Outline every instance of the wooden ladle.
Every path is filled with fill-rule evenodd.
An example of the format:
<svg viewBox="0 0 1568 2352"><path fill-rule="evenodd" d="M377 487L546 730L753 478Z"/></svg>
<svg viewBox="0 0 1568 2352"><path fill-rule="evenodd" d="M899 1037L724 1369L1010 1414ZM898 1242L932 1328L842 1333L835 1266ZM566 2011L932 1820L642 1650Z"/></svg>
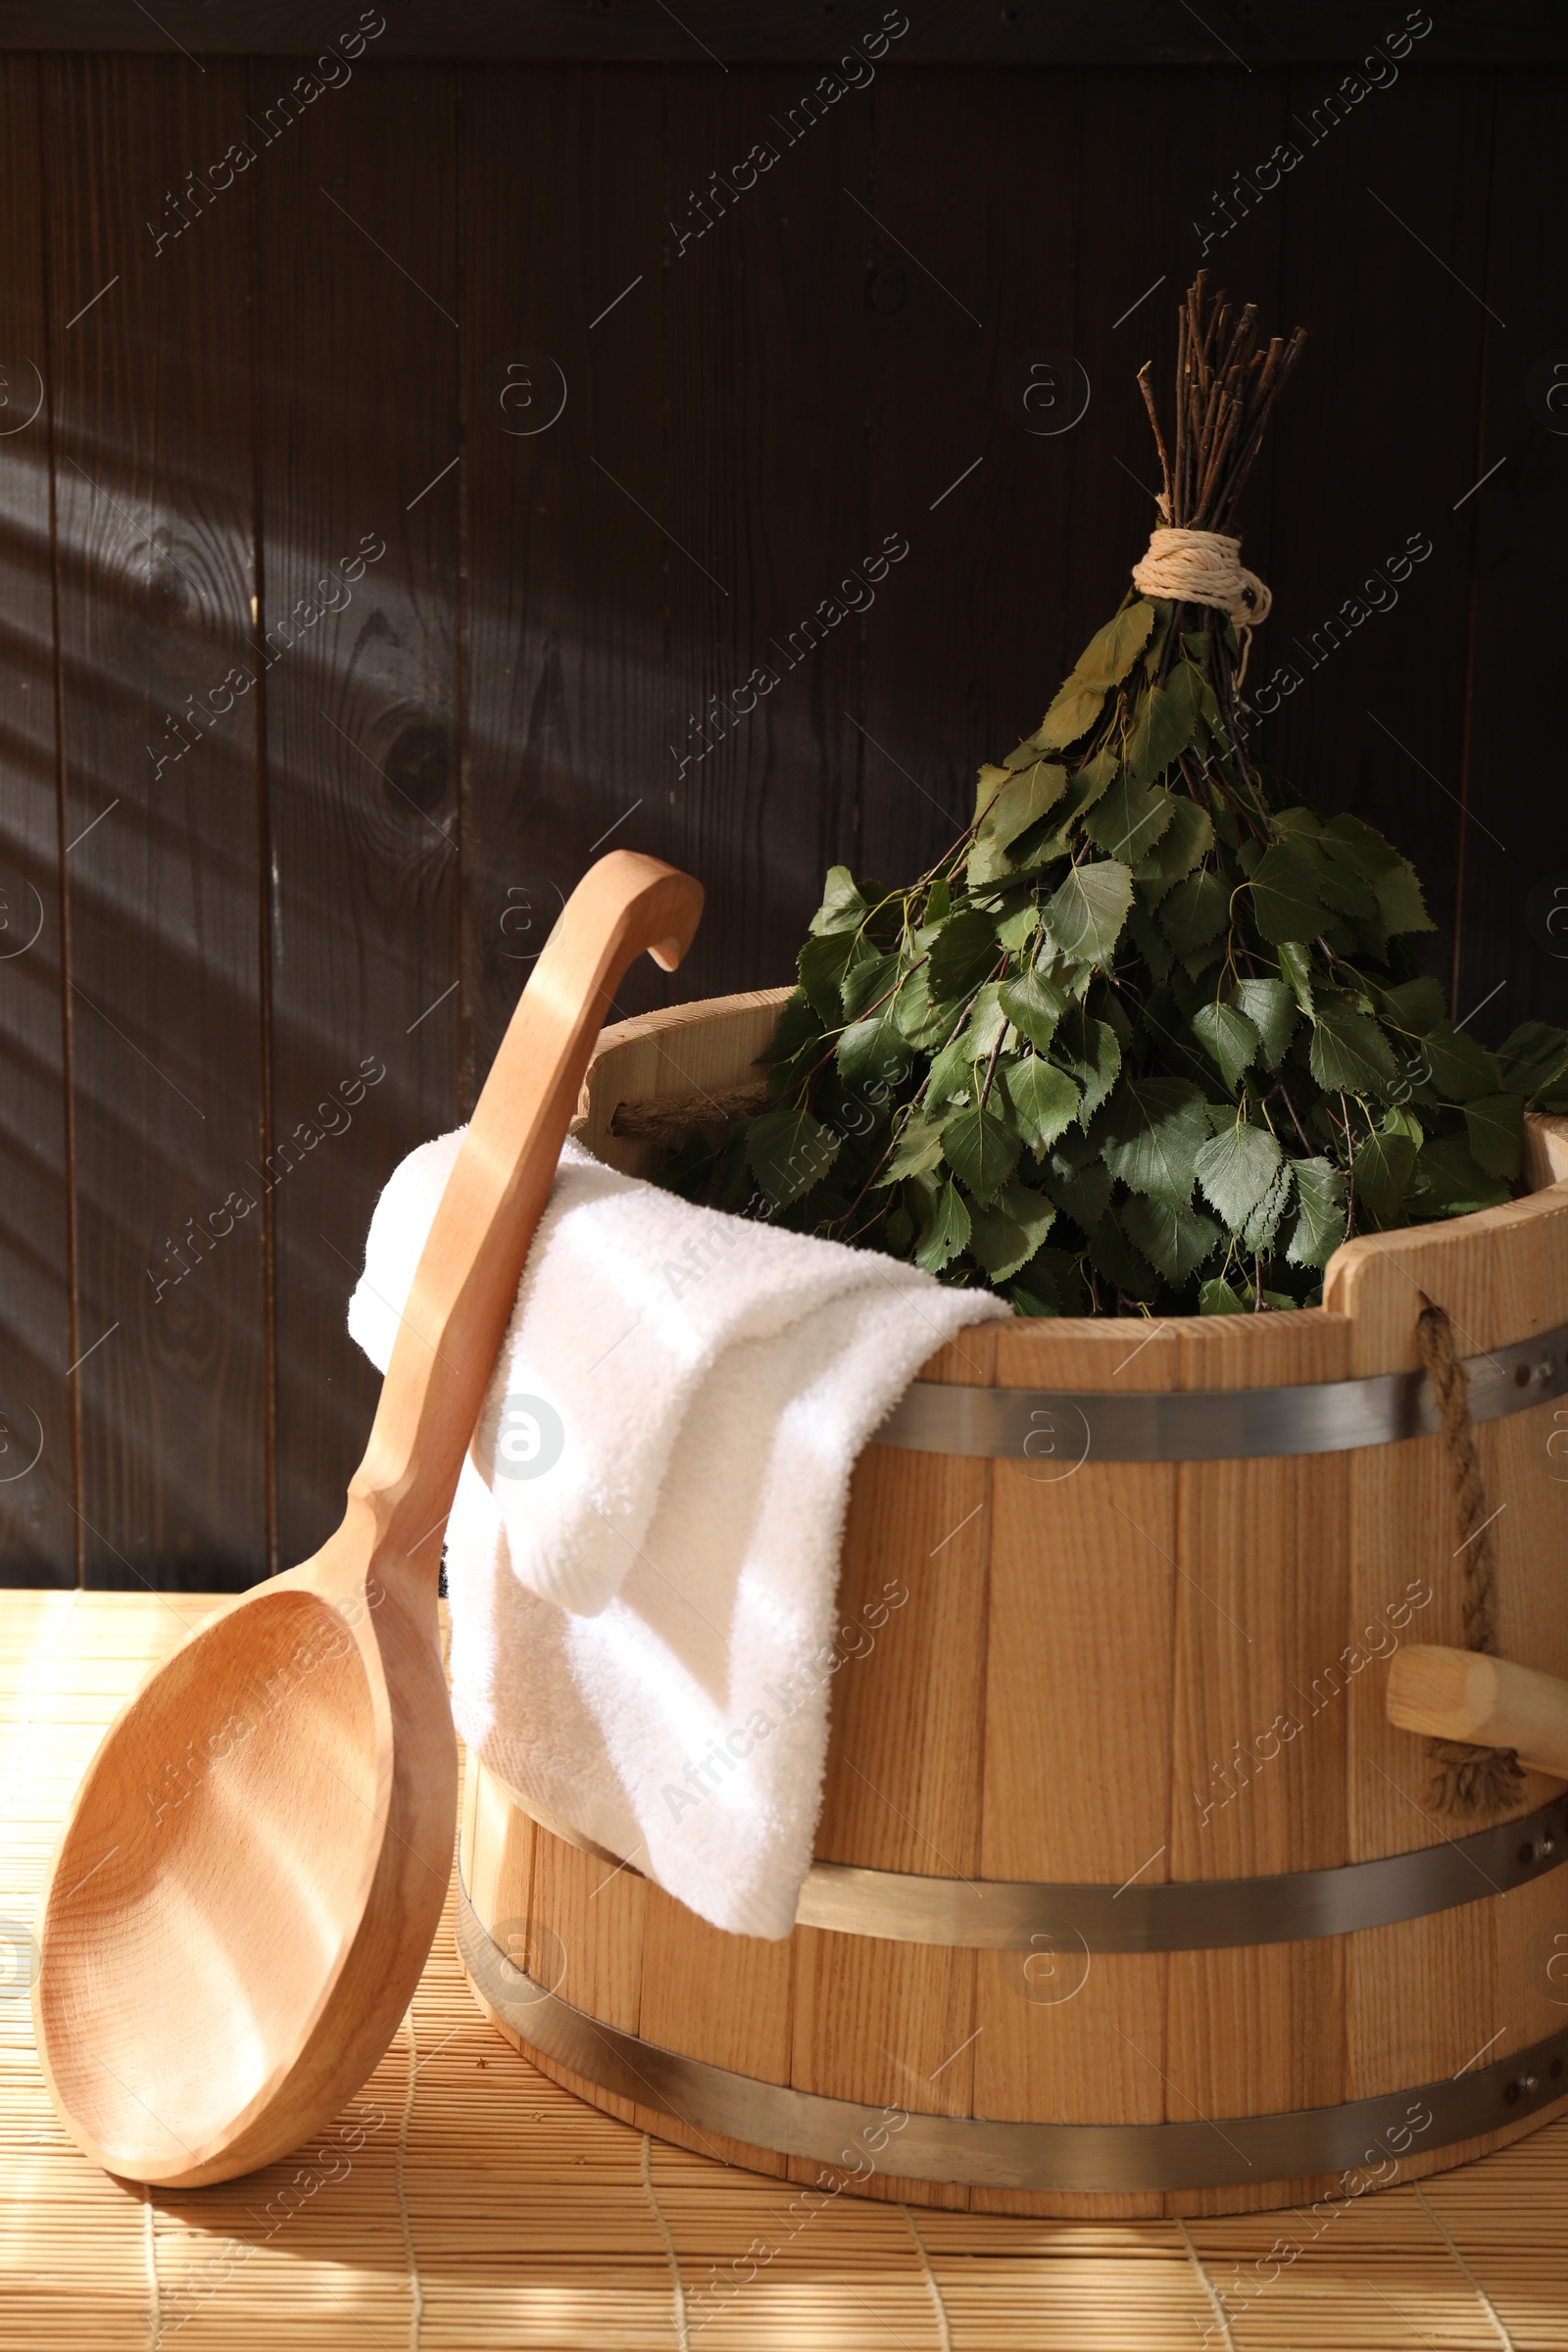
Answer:
<svg viewBox="0 0 1568 2352"><path fill-rule="evenodd" d="M449 1881L456 1807L456 1746L437 1629L439 1541L597 1035L620 978L642 950L672 969L690 945L704 901L697 881L648 857L618 851L597 862L574 891L537 961L482 1093L417 1264L364 1460L350 1486L343 1523L316 1556L217 1611L151 1679L107 1732L76 1796L51 1866L33 1999L40 2061L62 2121L82 2151L112 2173L148 2183L192 2185L229 2179L280 2157L326 2125L370 2074L397 2032L430 1948Z"/></svg>

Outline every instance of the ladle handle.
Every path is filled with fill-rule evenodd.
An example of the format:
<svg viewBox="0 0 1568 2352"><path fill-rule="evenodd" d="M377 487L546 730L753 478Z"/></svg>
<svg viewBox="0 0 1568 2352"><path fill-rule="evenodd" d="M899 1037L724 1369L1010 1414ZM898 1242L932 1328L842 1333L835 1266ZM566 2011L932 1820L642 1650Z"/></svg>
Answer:
<svg viewBox="0 0 1568 2352"><path fill-rule="evenodd" d="M424 1542L445 1520L512 1310L527 1252L541 1217L604 1016L626 970L645 950L666 970L680 963L700 919L705 895L697 880L648 856L616 850L594 864L573 891L536 962L490 1071L435 1215L405 1305L366 1454L349 1487L350 1508L367 1507L374 1516L376 1557L393 1574L412 1546L421 1555L420 1581L435 1582L441 1544Z"/></svg>

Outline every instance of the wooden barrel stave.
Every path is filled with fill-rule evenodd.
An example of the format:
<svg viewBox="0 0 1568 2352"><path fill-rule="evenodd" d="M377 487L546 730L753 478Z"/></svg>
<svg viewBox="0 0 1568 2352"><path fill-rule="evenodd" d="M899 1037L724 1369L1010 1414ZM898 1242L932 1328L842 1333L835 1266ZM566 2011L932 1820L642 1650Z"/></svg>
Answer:
<svg viewBox="0 0 1568 2352"><path fill-rule="evenodd" d="M858 1465L845 1548L840 1623L853 1626L896 1576L911 1597L836 1676L820 1857L921 1875L1050 1882L1234 1878L1331 1865L1435 1843L1450 1829L1425 1810L1422 1745L1385 1723L1378 1664L1336 1683L1324 1671L1429 1566L1434 1592L1408 1638L1461 1641L1446 1457L1430 1437L1356 1453L1216 1463L1095 1464L1054 1482L1051 1558L1041 1559L1033 1465L869 1448ZM1070 1998L1029 1997L1022 1954L915 1945L802 1928L780 1945L719 1936L657 1889L536 1828L476 1770L465 1830L465 1867L481 1920L503 1901L552 1925L568 1952L562 1997L650 2042L797 2089L995 2120L1172 2122L1321 2106L1445 2078L1561 2027L1531 1955L1568 1904L1549 1879L1421 1920L1286 1944L1143 1954L1097 1953ZM922 1377L1044 1389L1223 1389L1358 1376L1411 1365L1420 1286L1447 1305L1468 1352L1568 1322L1568 1198L1527 1200L1484 1218L1353 1244L1336 1262L1327 1312L1168 1323L1139 1345L1123 1324L1012 1325L961 1338ZM610 1131L616 1099L647 1102L735 1084L771 1029L777 999L744 999L630 1024L596 1068L587 1140L616 1164L645 1173L658 1154ZM1551 1423L1540 1412L1478 1431L1488 1487L1510 1502L1497 1529L1505 1652L1568 1671L1568 1630L1551 1589L1565 1498L1536 1459ZM1243 2211L1333 2194L1339 2175L1181 2191L1038 2192L907 2180L876 2172L858 2192L984 2211L1092 2216ZM546 2072L645 2129L775 2175L814 2181L822 2166L693 2131L609 2095L546 2059ZM1280 1713L1282 1682L1331 1693L1243 1787L1239 1755ZM1537 2128L1540 2112L1481 2139L1404 2155L1397 2177L1413 2179ZM1555 1785L1533 1775L1518 1811L1543 1803ZM1205 1823L1193 1790L1220 1794Z"/></svg>

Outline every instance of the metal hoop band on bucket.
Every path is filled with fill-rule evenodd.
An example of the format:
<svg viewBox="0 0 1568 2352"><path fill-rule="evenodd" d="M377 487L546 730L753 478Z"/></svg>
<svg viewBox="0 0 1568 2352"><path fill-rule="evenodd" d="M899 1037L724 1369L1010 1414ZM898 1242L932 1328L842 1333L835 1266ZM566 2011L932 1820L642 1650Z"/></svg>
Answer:
<svg viewBox="0 0 1568 2352"><path fill-rule="evenodd" d="M459 1954L481 2002L525 2045L603 2091L694 2128L763 2149L837 2166L855 2135L880 2132L887 2148L883 2169L901 2178L1032 2191L1101 2191L1205 2188L1306 2178L1385 2163L1412 2149L1427 2153L1502 2129L1568 2096L1568 2028L1486 2067L1339 2106L1207 2121L1126 2125L1020 2123L909 2112L904 2125L890 2129L887 2110L759 2080L665 2049L590 2018L518 1970L487 1936L460 1879L457 1913Z"/></svg>
<svg viewBox="0 0 1568 2352"><path fill-rule="evenodd" d="M968 1457L1040 1459L1061 1453L1097 1461L1158 1462L1239 1459L1353 1450L1438 1433L1442 1423L1427 1374L1416 1370L1351 1380L1243 1390L1054 1393L915 1381L870 1440L873 1445ZM1464 1359L1469 1414L1477 1422L1502 1418L1568 1394L1568 1326Z"/></svg>
<svg viewBox="0 0 1568 2352"><path fill-rule="evenodd" d="M1241 1879L1131 1884L965 1881L816 1861L808 1869L796 1925L887 1940L956 1948L1031 1951L1053 1942L1102 1953L1206 1950L1295 1941L1393 1925L1498 1894L1532 1882L1568 1862L1568 1797L1562 1796L1508 1822L1418 1849L1336 1867ZM489 1777L514 1806L556 1837L638 1877L635 1866L575 1831L490 1772Z"/></svg>

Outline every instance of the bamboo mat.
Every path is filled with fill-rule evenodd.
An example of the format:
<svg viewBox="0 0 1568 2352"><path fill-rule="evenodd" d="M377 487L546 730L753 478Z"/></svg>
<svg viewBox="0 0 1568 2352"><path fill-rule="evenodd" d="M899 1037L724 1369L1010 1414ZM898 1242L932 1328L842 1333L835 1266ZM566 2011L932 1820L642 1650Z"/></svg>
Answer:
<svg viewBox="0 0 1568 2352"><path fill-rule="evenodd" d="M315 2152L227 2185L180 2193L147 2192L92 2170L63 2136L36 2073L25 1988L25 1937L57 1825L104 1725L140 1677L211 1604L198 1595L23 1593L0 1595L0 2345L15 2352L110 2352L176 2343L185 2351L506 2352L1561 2352L1568 2343L1568 2122L1461 2171L1360 2199L1311 2232L1291 2213L1179 2224L1029 2222L899 2208L841 2195L791 2235L782 2185L662 2145L577 2102L531 2068L478 2016L460 1973L449 1913L403 2031L366 2090Z"/></svg>

